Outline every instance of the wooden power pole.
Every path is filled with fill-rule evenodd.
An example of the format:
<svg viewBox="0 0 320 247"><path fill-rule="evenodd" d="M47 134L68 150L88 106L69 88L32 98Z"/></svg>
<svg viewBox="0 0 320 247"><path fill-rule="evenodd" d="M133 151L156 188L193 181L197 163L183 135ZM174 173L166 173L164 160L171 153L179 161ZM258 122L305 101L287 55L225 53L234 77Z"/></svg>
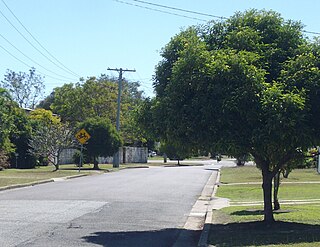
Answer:
<svg viewBox="0 0 320 247"><path fill-rule="evenodd" d="M121 69L116 68L114 69L108 68L107 70L120 72L119 73L118 84L118 93L117 108L116 127L118 133L120 130L120 117L121 103L122 85L122 78L123 72L136 72L136 70L134 68L133 70L125 69L119 68ZM114 154L113 159L113 166L114 168L118 168L120 164L119 150Z"/></svg>

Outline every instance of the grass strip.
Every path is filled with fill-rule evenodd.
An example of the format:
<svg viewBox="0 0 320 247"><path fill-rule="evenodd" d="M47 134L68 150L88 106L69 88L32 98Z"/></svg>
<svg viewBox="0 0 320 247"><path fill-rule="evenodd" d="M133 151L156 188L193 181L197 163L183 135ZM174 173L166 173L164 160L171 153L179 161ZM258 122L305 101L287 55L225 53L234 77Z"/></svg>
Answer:
<svg viewBox="0 0 320 247"><path fill-rule="evenodd" d="M281 184L279 192L279 199L288 203L293 199L297 204L281 204L281 210L274 212L276 223L267 226L263 221L263 205L255 206L250 205L242 206L233 206L213 211L213 223L211 226L209 237L209 244L216 246L260 246L303 247L320 246L320 216L319 212L320 208L320 183L309 184L308 182L316 181L320 180L319 176L314 169L305 169L303 170L295 170L290 174L288 179L283 179L282 181L294 182ZM232 205L243 202L263 201L261 184L231 184L242 182L261 182L258 168L252 167L238 167L236 168L223 168L221 174L221 183L216 196L229 198ZM300 204L309 200L313 204Z"/></svg>
<svg viewBox="0 0 320 247"><path fill-rule="evenodd" d="M85 164L81 167L79 173L79 167L74 164L60 165L60 169L58 171L54 171L54 166L43 166L37 167L33 169L7 169L0 172L0 187L2 187L20 184L27 184L31 183L50 179L55 178L67 177L82 174L92 175L107 172L117 171L121 169L132 168L138 168L136 167L146 168L150 166L163 166L164 164L162 161L161 163L143 164L138 163L128 164L121 164L119 168L113 168L113 164L99 164L100 170L93 170L93 164Z"/></svg>

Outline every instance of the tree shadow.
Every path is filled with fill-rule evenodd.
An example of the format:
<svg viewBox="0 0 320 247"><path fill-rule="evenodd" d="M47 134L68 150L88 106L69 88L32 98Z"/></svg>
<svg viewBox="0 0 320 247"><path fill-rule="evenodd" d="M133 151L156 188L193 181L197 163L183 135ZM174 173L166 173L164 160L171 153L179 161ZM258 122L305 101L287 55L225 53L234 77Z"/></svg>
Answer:
<svg viewBox="0 0 320 247"><path fill-rule="evenodd" d="M126 246L135 247L149 246L156 247L172 247L179 237L183 236L184 240L191 244L190 246L197 246L200 237L201 231L194 231L192 230L178 229L171 228L169 229L142 231L103 232L97 232L93 233L89 236L81 237L85 242L107 247L128 247Z"/></svg>
<svg viewBox="0 0 320 247"><path fill-rule="evenodd" d="M107 170L109 169L105 169L99 168L100 169L95 169L92 167L80 167L80 172L81 171L102 171ZM72 168L73 167L64 168L59 168L59 170L74 171L78 171L79 169L79 167L74 166L76 167Z"/></svg>
<svg viewBox="0 0 320 247"><path fill-rule="evenodd" d="M243 216L249 216L264 215L264 211L263 210L251 209L253 210L248 209L247 210L243 210L230 213L232 214L230 215ZM273 214L280 214L292 212L289 210L280 210L282 209L274 211L273 210Z"/></svg>
<svg viewBox="0 0 320 247"><path fill-rule="evenodd" d="M278 221L269 225L264 222L256 222L220 224L216 224L210 225L210 233L208 243L209 243L215 246L261 246L268 245L287 244L289 245L295 243L307 243L320 242L320 225L314 225L290 222L286 222Z"/></svg>

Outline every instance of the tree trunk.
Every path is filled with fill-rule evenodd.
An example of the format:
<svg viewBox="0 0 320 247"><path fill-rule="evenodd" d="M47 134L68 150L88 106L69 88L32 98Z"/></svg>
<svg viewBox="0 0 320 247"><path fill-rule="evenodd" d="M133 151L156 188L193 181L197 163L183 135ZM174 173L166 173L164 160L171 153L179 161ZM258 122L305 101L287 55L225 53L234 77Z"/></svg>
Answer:
<svg viewBox="0 0 320 247"><path fill-rule="evenodd" d="M94 158L93 156L93 162L94 166L93 169L95 170L99 170L100 169L99 166L98 161L95 156Z"/></svg>
<svg viewBox="0 0 320 247"><path fill-rule="evenodd" d="M288 178L289 172L290 174L290 169L286 168L281 172L283 173L283 177L286 178Z"/></svg>
<svg viewBox="0 0 320 247"><path fill-rule="evenodd" d="M60 156L60 152L58 152L54 160L54 162L55 170L53 171L55 171L59 170L59 166Z"/></svg>
<svg viewBox="0 0 320 247"><path fill-rule="evenodd" d="M262 184L264 200L264 222L268 223L269 224L274 222L275 221L274 219L272 205L272 175L270 171L269 170L269 166L264 165L262 168L263 184Z"/></svg>
<svg viewBox="0 0 320 247"><path fill-rule="evenodd" d="M58 171L59 169L59 164L55 164L54 167L55 165L55 170L53 171Z"/></svg>
<svg viewBox="0 0 320 247"><path fill-rule="evenodd" d="M280 208L280 204L278 198L278 194L280 183L280 171L278 171L276 175L274 177L274 191L273 195L274 199L274 210L279 210Z"/></svg>

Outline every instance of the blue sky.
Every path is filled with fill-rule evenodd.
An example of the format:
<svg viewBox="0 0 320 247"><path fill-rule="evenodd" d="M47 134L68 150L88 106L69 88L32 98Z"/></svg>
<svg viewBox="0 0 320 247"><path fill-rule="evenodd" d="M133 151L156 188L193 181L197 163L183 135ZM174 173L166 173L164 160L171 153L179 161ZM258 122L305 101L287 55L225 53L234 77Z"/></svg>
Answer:
<svg viewBox="0 0 320 247"><path fill-rule="evenodd" d="M125 73L124 77L132 81L140 81L141 85L147 96L152 96L152 77L156 65L161 59L159 52L171 39L176 34L183 28L193 25L206 23L202 21L163 13L144 8L145 7L166 11L195 18L208 20L212 18L180 12L145 4L132 0L45 0L0 0L0 77L2 81L7 69L28 72L29 66L35 67L37 71L46 74L45 78L46 94L50 93L54 87L58 87L68 82L77 82L79 77L98 76L103 73L117 77L117 72L106 71L108 67L113 68L136 69L136 73ZM237 11L241 11L252 8L278 11L286 19L300 20L304 24L307 31L320 32L319 0L219 0L173 0L146 0L150 3L157 4L220 16L229 17ZM6 7L4 2L38 42L58 60L53 59L24 29ZM27 42L25 38L53 62L51 62ZM18 33L16 29L26 37L24 38ZM142 8L132 5L140 5ZM12 45L20 50L15 49Z"/></svg>

